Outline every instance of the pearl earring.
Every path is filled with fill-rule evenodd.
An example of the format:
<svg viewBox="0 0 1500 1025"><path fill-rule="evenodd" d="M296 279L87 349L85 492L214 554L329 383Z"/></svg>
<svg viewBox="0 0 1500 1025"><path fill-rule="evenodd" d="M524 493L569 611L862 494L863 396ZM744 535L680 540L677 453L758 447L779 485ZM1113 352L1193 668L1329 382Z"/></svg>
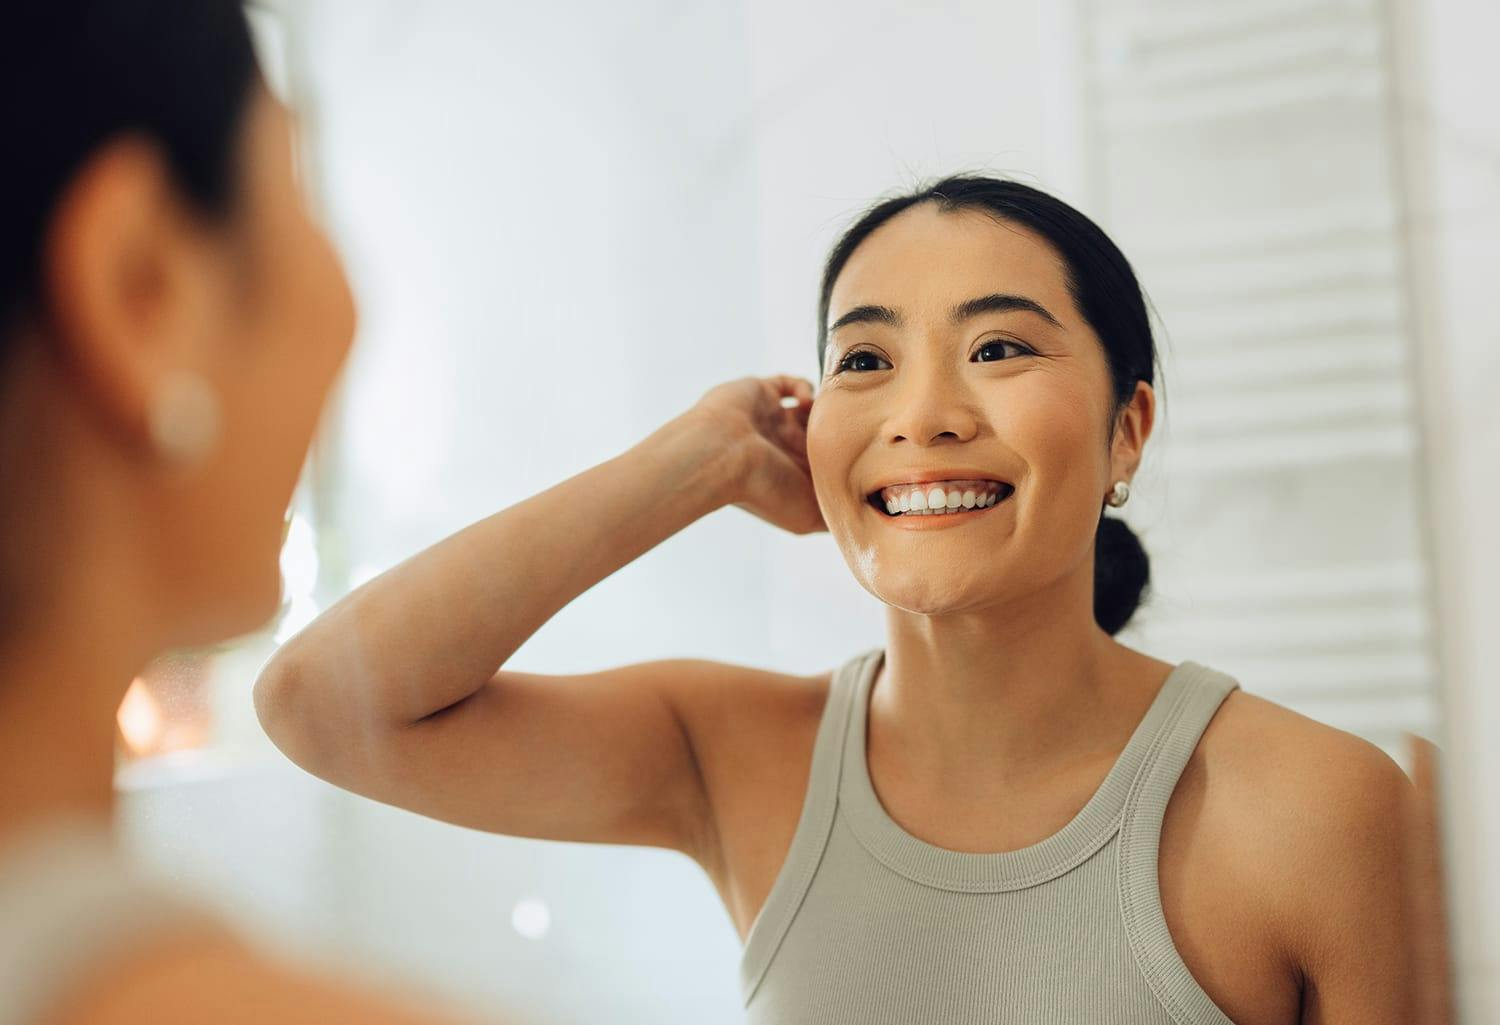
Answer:
<svg viewBox="0 0 1500 1025"><path fill-rule="evenodd" d="M1124 480L1119 480L1114 483L1112 491L1106 499L1107 504L1113 507L1119 507L1124 505L1130 496L1130 485Z"/></svg>
<svg viewBox="0 0 1500 1025"><path fill-rule="evenodd" d="M161 454L174 462L189 463L198 461L212 449L218 437L220 426L220 402L213 389L200 374L179 370L168 373L154 395L148 412L149 428L152 439Z"/></svg>

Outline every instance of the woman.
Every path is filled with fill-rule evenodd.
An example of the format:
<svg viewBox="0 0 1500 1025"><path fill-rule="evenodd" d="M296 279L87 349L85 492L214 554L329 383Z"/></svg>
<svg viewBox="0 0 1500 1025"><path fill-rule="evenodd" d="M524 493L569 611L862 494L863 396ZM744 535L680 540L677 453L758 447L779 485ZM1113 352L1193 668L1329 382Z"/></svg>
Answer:
<svg viewBox="0 0 1500 1025"><path fill-rule="evenodd" d="M327 392L351 340L354 313L338 261L303 206L294 178L289 114L271 95L257 70L244 14L234 0L17 0L7 5L0 37L0 122L6 129L6 187L0 194L0 667L0 1025L153 1025L165 1022L418 1025L437 1018L305 973L246 943L213 914L132 873L112 838L115 711L130 681L156 654L244 633L266 622L277 608L283 518Z"/></svg>
<svg viewBox="0 0 1500 1025"><path fill-rule="evenodd" d="M752 1023L1108 1021L1189 1025L1406 1022L1411 1001L1402 831L1412 791L1402 770L1376 746L1243 691L1233 679L1197 662L1169 663L1116 642L1148 579L1145 553L1107 506L1123 504L1154 423L1154 347L1141 291L1124 256L1090 220L1057 199L1013 182L959 177L873 207L833 248L824 276L818 325L819 387L788 376L723 383L626 452L462 530L352 592L278 652L255 687L257 710L272 739L300 766L353 792L465 826L518 836L661 846L690 854L712 878L744 943L743 994ZM731 503L796 534L828 529L860 585L886 604L886 639L830 671L801 676L700 659L667 659L566 676L496 669L571 599L710 511Z"/></svg>

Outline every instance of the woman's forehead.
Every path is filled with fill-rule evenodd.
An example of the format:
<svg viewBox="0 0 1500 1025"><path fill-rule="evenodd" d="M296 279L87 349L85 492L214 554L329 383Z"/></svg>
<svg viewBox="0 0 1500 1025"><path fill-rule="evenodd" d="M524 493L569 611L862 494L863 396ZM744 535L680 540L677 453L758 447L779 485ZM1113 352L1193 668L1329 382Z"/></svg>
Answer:
<svg viewBox="0 0 1500 1025"><path fill-rule="evenodd" d="M829 324L850 308L867 304L907 309L915 316L928 312L946 313L952 305L979 295L998 293L1026 296L1037 300L1060 318L1073 312L1063 261L1050 243L1029 228L974 208L944 211L934 203L921 203L899 213L873 231L853 252L838 277L830 294Z"/></svg>

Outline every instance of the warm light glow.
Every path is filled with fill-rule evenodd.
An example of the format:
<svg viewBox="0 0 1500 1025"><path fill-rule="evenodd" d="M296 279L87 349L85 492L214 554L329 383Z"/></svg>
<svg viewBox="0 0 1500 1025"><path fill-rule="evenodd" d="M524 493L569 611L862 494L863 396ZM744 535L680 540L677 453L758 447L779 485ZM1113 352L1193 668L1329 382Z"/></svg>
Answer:
<svg viewBox="0 0 1500 1025"><path fill-rule="evenodd" d="M129 760L155 758L174 753L185 753L204 747L211 739L211 715L205 700L205 689L208 684L205 664L181 663L169 666L158 664L145 674L133 680L117 710L118 743L121 751Z"/></svg>
<svg viewBox="0 0 1500 1025"><path fill-rule="evenodd" d="M117 721L122 735L132 754L139 755L148 753L155 749L160 742L163 728L163 717L156 701L149 692L143 679L136 678L132 682L117 712Z"/></svg>

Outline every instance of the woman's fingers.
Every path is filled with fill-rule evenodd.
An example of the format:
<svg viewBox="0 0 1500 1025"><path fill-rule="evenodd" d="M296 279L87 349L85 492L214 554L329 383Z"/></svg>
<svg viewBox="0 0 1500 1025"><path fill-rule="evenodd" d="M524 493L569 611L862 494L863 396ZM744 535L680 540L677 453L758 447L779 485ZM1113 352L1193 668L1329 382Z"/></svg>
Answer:
<svg viewBox="0 0 1500 1025"><path fill-rule="evenodd" d="M792 375L774 375L765 379L773 388L778 400L789 397L797 399L800 406L805 406L811 404L815 395L812 383L808 379Z"/></svg>
<svg viewBox="0 0 1500 1025"><path fill-rule="evenodd" d="M738 504L765 521L794 533L803 534L827 529L806 468L787 453L769 445L765 457L763 485L761 491Z"/></svg>
<svg viewBox="0 0 1500 1025"><path fill-rule="evenodd" d="M807 425L814 396L813 382L794 375L773 375L765 377L745 377L719 385L699 401L707 416L706 423L724 431L724 444L736 447L742 469L737 479L739 499L734 503L770 523L799 534L826 529L812 484L807 447Z"/></svg>

